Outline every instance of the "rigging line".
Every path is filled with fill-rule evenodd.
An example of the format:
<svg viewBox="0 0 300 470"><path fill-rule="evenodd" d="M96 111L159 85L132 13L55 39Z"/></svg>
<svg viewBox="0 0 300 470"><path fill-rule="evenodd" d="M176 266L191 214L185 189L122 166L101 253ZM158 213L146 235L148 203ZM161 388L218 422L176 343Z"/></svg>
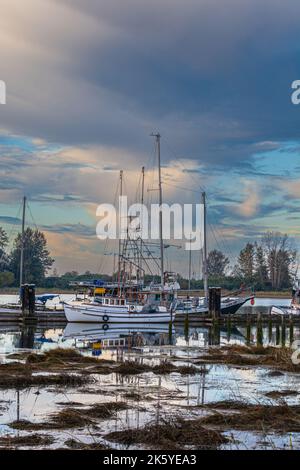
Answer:
<svg viewBox="0 0 300 470"><path fill-rule="evenodd" d="M188 172L188 170L184 165L181 160L179 160L174 151L171 147L167 139L166 138L165 143L171 153L173 157L176 161L183 169L187 171L190 176L196 183L200 188L203 191L207 192L205 186L203 186L199 185L199 181L196 180L194 174L190 172Z"/></svg>
<svg viewBox="0 0 300 470"><path fill-rule="evenodd" d="M100 262L98 266L98 273L96 274L100 274L105 265L107 260L106 259L107 248L108 242L108 238L105 239L103 254L100 257ZM119 192L119 183L120 185L119 176L118 179L114 196L114 206L116 206L117 196ZM109 228L111 227L112 219L107 227Z"/></svg>
<svg viewBox="0 0 300 470"><path fill-rule="evenodd" d="M163 185L172 186L178 189L180 189L186 191L192 192L200 194L203 192L201 191L185 187L179 186L176 185L172 183L168 183L164 181L163 180Z"/></svg>
<svg viewBox="0 0 300 470"><path fill-rule="evenodd" d="M236 257L236 256L229 247L229 246L219 230L216 218L213 214L213 212L209 212L209 218L213 218L216 232L220 238L222 242L226 252L229 254L233 261Z"/></svg>
<svg viewBox="0 0 300 470"><path fill-rule="evenodd" d="M33 224L34 225L36 230L38 230L38 227L33 216L30 206L27 200L26 201L26 207L28 210L32 220Z"/></svg>

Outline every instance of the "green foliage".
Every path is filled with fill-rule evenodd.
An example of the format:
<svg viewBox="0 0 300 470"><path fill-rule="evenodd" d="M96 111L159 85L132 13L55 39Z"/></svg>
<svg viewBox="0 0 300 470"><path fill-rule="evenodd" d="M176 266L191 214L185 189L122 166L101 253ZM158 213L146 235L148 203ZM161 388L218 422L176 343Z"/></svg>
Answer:
<svg viewBox="0 0 300 470"><path fill-rule="evenodd" d="M208 276L211 277L221 277L221 278L225 276L226 269L228 268L229 264L229 259L220 251L215 249L209 252L207 260L207 266Z"/></svg>
<svg viewBox="0 0 300 470"><path fill-rule="evenodd" d="M29 227L25 230L24 237L24 273L23 282L34 283L38 285L42 285L47 272L51 267L54 261L50 256L47 246L45 235L41 232L37 230L33 230ZM19 284L20 274L21 237L20 233L15 240L13 249L10 256L10 265L9 263L10 271L15 275L16 284Z"/></svg>
<svg viewBox="0 0 300 470"><path fill-rule="evenodd" d="M13 285L14 283L14 276L12 272L6 271L2 271L4 272L0 272L0 288L5 287L9 287Z"/></svg>

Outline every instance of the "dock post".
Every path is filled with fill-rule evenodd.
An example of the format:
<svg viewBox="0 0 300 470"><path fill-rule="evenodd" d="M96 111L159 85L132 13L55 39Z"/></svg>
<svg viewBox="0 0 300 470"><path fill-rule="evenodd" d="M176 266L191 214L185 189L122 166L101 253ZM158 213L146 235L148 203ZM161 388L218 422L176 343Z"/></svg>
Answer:
<svg viewBox="0 0 300 470"><path fill-rule="evenodd" d="M188 342L189 338L189 315L187 314L185 315L184 326L184 331L185 341Z"/></svg>
<svg viewBox="0 0 300 470"><path fill-rule="evenodd" d="M284 347L285 347L286 339L286 324L284 314L282 317L282 323L281 328L282 326L281 342L281 346Z"/></svg>
<svg viewBox="0 0 300 470"><path fill-rule="evenodd" d="M291 314L289 317L289 338L290 346L291 346L294 340L294 331L293 318Z"/></svg>
<svg viewBox="0 0 300 470"><path fill-rule="evenodd" d="M251 320L249 319L247 319L246 334L246 342L247 346L249 346L251 342Z"/></svg>
<svg viewBox="0 0 300 470"><path fill-rule="evenodd" d="M220 325L218 320L214 320L213 323L212 327L213 329L212 339L213 345L217 346L220 345Z"/></svg>
<svg viewBox="0 0 300 470"><path fill-rule="evenodd" d="M269 315L268 326L268 340L270 344L272 341L272 331L273 333L272 326L272 320L271 315Z"/></svg>
<svg viewBox="0 0 300 470"><path fill-rule="evenodd" d="M257 346L263 346L263 328L261 319L261 315L258 315L257 324Z"/></svg>
<svg viewBox="0 0 300 470"><path fill-rule="evenodd" d="M26 323L36 323L37 319L35 309L35 285L33 284L24 284L21 286L20 293L21 300L23 321Z"/></svg>
<svg viewBox="0 0 300 470"><path fill-rule="evenodd" d="M227 320L227 341L230 342L231 334L231 316L229 316Z"/></svg>
<svg viewBox="0 0 300 470"><path fill-rule="evenodd" d="M169 339L169 345L172 345L173 343L172 330L173 326L172 319L169 323L168 333Z"/></svg>
<svg viewBox="0 0 300 470"><path fill-rule="evenodd" d="M209 289L209 314L212 318L216 320L220 318L221 308L221 288L219 287L212 287L210 288Z"/></svg>
<svg viewBox="0 0 300 470"><path fill-rule="evenodd" d="M276 324L276 345L279 345L280 343L280 328L278 324Z"/></svg>

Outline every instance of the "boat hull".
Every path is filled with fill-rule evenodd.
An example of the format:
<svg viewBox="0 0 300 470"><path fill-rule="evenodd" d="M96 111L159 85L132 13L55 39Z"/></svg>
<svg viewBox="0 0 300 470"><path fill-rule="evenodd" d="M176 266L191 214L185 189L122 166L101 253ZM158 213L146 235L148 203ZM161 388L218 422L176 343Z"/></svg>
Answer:
<svg viewBox="0 0 300 470"><path fill-rule="evenodd" d="M282 307L272 306L271 311L271 315L285 315L300 316L300 309L296 308L286 307Z"/></svg>
<svg viewBox="0 0 300 470"><path fill-rule="evenodd" d="M171 317L169 312L153 312L155 313L141 312L117 311L110 309L109 311L97 310L97 307L83 306L75 306L64 304L65 315L68 322L76 322L89 323L93 322L98 323L165 323L170 321Z"/></svg>
<svg viewBox="0 0 300 470"><path fill-rule="evenodd" d="M224 302L221 304L221 315L232 315L238 311L240 307L246 303L246 302L252 298L253 297L248 297L250 298L237 299L227 302L228 303ZM189 310L176 311L175 315L175 319L181 318L179 317L181 316L188 315L192 317L195 316L204 316L209 314L209 312L208 307L202 307L192 310L193 309Z"/></svg>

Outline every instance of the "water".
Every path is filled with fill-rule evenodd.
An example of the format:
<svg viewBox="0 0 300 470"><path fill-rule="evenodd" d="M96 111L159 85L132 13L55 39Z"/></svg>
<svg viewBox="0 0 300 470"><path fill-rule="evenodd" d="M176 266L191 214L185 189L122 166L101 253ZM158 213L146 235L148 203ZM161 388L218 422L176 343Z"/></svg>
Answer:
<svg viewBox="0 0 300 470"><path fill-rule="evenodd" d="M66 447L66 441L72 437L84 443L101 442L106 445L105 434L111 431L141 427L148 423L176 415L189 419L199 417L206 413L199 405L225 400L241 400L249 403L278 404L278 401L266 397L267 392L282 390L300 391L300 375L289 373L276 377L268 375L268 369L261 367L248 367L205 364L197 366L199 371L194 375L184 376L177 372L165 375L157 375L152 372L126 376L114 373L93 376L94 382L85 387L66 388L50 386L43 388L33 387L23 390L0 390L0 435L13 435L17 433L8 425L15 419L24 419L33 422L40 422L70 403L77 403L78 410L93 404L116 401L126 401L130 407L126 410L120 411L112 418L103 420L91 431L85 428L51 431L45 431L54 437L55 441L49 448ZM300 338L299 328L294 326L293 337L287 327L284 333L281 328L266 326L259 332L254 324L249 331L245 326L234 325L225 327L216 332L210 327L191 327L188 331L183 327L174 326L171 337L168 326L161 325L120 327L116 326L105 331L95 325L82 324L48 328L41 327L20 329L17 325L8 325L0 324L0 362L10 362L9 353L29 349L44 351L51 348L64 347L73 347L88 355L99 355L99 359L126 360L153 365L167 359L177 366L193 363L210 345L243 344L256 344L259 338L263 344L282 345L283 338L287 345L294 339ZM235 438L235 442L223 446L223 448L238 448L242 449L289 448L292 440L293 448L300 448L300 434L242 432L230 431L230 435ZM290 300L257 299L256 307L244 306L252 312L264 311L274 304L287 305ZM286 396L285 401L290 404L298 403L299 395ZM100 340L102 344L100 351L92 346ZM130 392L139 397L137 401L127 397ZM122 448L122 446L109 442L110 446ZM130 448L142 447L134 443Z"/></svg>

